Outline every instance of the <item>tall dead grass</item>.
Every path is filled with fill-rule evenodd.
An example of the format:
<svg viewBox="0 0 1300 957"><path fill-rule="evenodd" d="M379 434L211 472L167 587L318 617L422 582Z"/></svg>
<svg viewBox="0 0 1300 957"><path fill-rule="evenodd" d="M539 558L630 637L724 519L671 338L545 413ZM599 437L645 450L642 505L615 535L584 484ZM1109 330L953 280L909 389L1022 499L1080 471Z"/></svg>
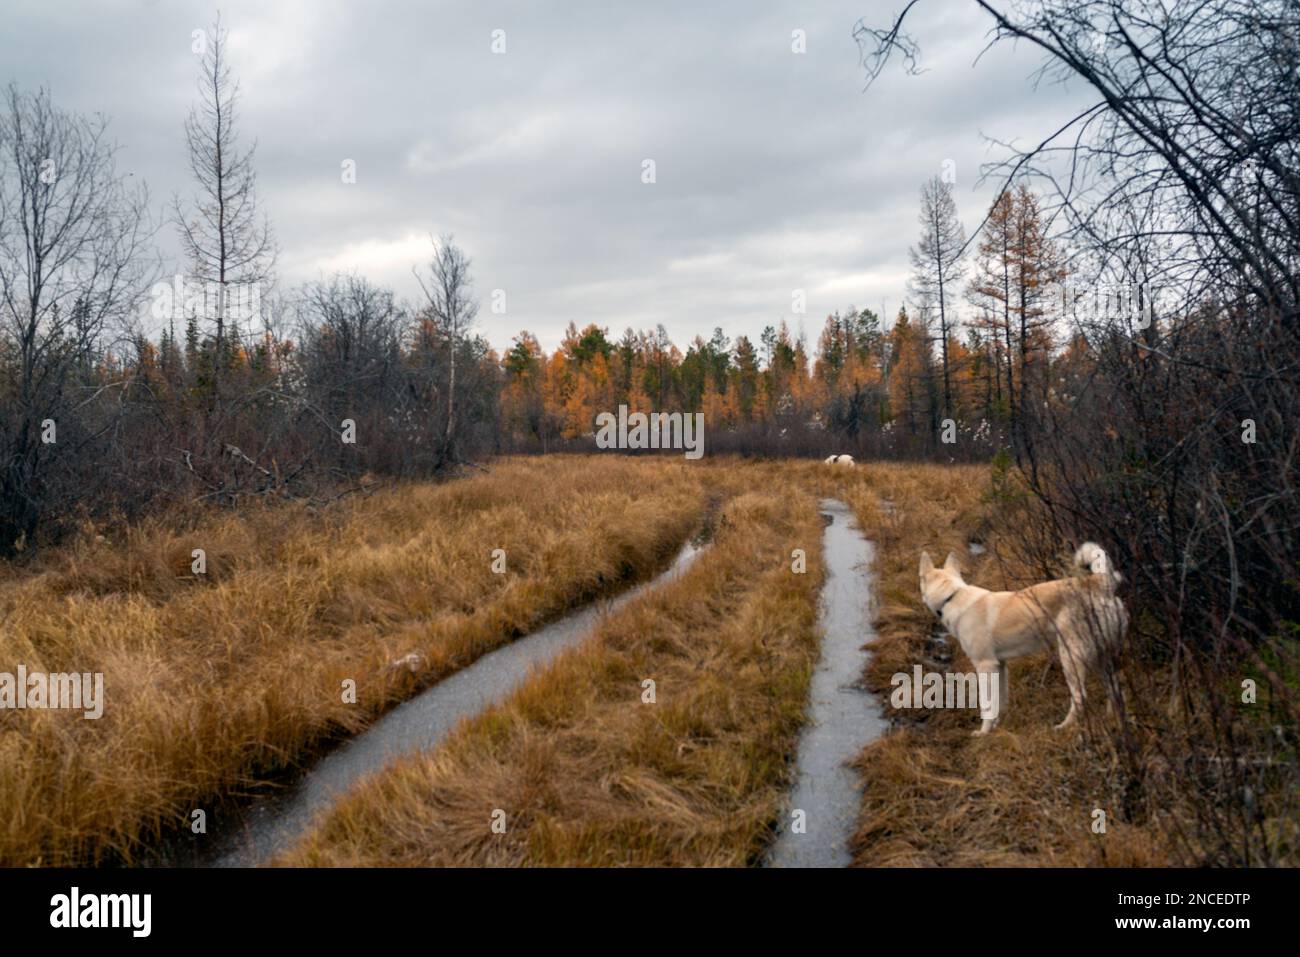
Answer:
<svg viewBox="0 0 1300 957"><path fill-rule="evenodd" d="M769 464L708 465L707 482L727 500L720 510L713 543L684 576L642 597L600 624L590 640L535 676L507 702L466 723L441 749L403 760L370 779L335 805L297 847L280 857L279 864L319 866L511 865L572 866L736 866L755 862L766 847L781 808L817 651L816 612L823 571L820 555L822 524L808 490L810 471ZM807 572L792 571L794 548L807 551ZM654 680L656 703L643 703L644 680ZM492 832L493 814L504 812L505 833Z"/></svg>
<svg viewBox="0 0 1300 957"><path fill-rule="evenodd" d="M95 722L70 711L0 710L0 863L62 865L132 857L141 841L189 823L191 810L250 785L264 773L292 763L324 738L357 729L389 705L468 663L491 648L664 563L698 522L707 497L697 472L678 464L610 457L554 458L502 461L487 474L439 485L410 484L318 511L296 506L210 516L183 529L160 519L120 532L91 528L83 539L27 568L0 568L0 671L104 673L105 715ZM207 575L191 574L192 549L207 551ZM506 573L492 573L492 549L506 550ZM356 704L343 702L343 680L356 681Z"/></svg>

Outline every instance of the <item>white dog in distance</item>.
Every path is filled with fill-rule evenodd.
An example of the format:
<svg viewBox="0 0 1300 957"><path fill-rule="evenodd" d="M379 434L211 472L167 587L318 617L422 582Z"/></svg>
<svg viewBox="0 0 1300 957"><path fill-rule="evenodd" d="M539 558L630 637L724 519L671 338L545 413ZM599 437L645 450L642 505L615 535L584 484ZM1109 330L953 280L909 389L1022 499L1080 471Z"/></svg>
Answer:
<svg viewBox="0 0 1300 957"><path fill-rule="evenodd" d="M824 464L832 466L852 468L856 465L851 455L843 454L845 455L830 455L824 460Z"/></svg>

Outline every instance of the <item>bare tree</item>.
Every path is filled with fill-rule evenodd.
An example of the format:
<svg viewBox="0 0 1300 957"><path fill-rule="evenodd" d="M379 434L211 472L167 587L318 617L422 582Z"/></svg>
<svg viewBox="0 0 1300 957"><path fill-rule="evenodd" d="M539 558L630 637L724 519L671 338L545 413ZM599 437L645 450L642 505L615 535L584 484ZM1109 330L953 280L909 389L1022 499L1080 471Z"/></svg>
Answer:
<svg viewBox="0 0 1300 957"><path fill-rule="evenodd" d="M919 219L922 230L920 240L909 251L914 272L911 281L912 292L918 299L929 302L937 311L941 349L944 409L945 416L952 417L952 391L949 355L949 340L955 325L955 316L949 301L953 288L964 276L962 257L965 245L964 231L959 220L950 185L936 175L922 186Z"/></svg>
<svg viewBox="0 0 1300 957"><path fill-rule="evenodd" d="M8 551L32 534L43 511L75 491L67 472L77 467L78 455L112 424L87 419L84 409L103 393L121 389L126 379L95 379L106 333L125 328L153 274L145 249L152 234L147 215L147 192L142 184L133 187L115 168L116 147L107 138L104 118L89 119L56 108L45 90L27 95L12 85L5 91L0 123L0 399L0 551Z"/></svg>
<svg viewBox="0 0 1300 957"><path fill-rule="evenodd" d="M256 146L241 151L237 135L239 85L232 77L227 55L228 34L218 19L204 35L197 88L199 100L184 124L189 167L197 189L187 208L178 194L173 200L173 218L195 281L215 286L213 297L204 296L204 318L215 327L215 356L213 366L213 408L219 412L221 405L220 374L227 345L226 336L231 304L236 292L246 301L260 301L260 288L271 280L277 251L268 219L259 211L253 162ZM248 294L257 289L256 300Z"/></svg>
<svg viewBox="0 0 1300 957"><path fill-rule="evenodd" d="M449 233L432 241L433 254L425 276L415 272L426 299L426 314L440 337L446 340L449 366L446 430L443 439L443 456L453 457L456 431L456 355L477 314L478 304L472 295L471 261Z"/></svg>
<svg viewBox="0 0 1300 957"><path fill-rule="evenodd" d="M993 202L980 230L980 241L975 253L974 274L967 292L969 301L978 309L977 317L972 324L984 331L992 365L997 378L997 391L1001 393L1003 364L1005 364L1006 410L1013 438L1017 433L1017 404L1015 394L1013 328L1011 313L1014 300L1012 279L1015 243L1013 190L1003 190Z"/></svg>
<svg viewBox="0 0 1300 957"><path fill-rule="evenodd" d="M1212 287L1215 296L1248 294L1277 306L1283 318L1294 320L1300 300L1300 252L1294 238L1300 227L1300 12L1291 0L1021 0L971 0L992 20L992 44L1008 41L1031 44L1045 54L1039 78L1083 81L1096 98L1030 150L1016 150L989 172L1005 174L1008 183L1025 173L1049 182L1073 237L1105 255L1108 267L1122 270L1149 258L1150 249L1160 250L1157 274L1143 278L1194 302ZM871 78L896 55L915 71L921 48L906 29L906 19L922 0L912 0L893 22L881 28L859 23L855 30Z"/></svg>

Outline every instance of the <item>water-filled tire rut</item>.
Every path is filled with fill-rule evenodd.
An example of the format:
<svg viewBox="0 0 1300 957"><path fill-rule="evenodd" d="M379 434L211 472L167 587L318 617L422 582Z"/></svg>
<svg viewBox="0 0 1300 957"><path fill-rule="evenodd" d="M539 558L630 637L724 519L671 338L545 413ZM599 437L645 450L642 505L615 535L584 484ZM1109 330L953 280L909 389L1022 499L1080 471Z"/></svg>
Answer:
<svg viewBox="0 0 1300 957"><path fill-rule="evenodd" d="M505 700L531 673L586 638L602 615L610 613L641 595L679 576L690 566L702 548L689 542L662 574L611 599L594 602L541 629L494 650L383 715L377 721L318 760L285 791L252 800L228 829L205 836L202 851L181 847L165 851L161 862L168 865L235 867L259 865L289 846L306 831L315 816L365 777L411 753L436 748L464 718L470 718Z"/></svg>
<svg viewBox="0 0 1300 957"><path fill-rule="evenodd" d="M862 646L876 639L871 614L875 546L863 536L848 505L837 500L822 500L821 512L829 518L822 543L827 577L822 591L819 624L823 635L820 656L811 680L808 722L799 739L796 756L796 776L789 807L780 822L780 832L765 862L772 867L845 867L851 862L849 842L855 826L861 797L856 773L847 764L866 744L882 735L888 726L875 697L859 687L867 656Z"/></svg>

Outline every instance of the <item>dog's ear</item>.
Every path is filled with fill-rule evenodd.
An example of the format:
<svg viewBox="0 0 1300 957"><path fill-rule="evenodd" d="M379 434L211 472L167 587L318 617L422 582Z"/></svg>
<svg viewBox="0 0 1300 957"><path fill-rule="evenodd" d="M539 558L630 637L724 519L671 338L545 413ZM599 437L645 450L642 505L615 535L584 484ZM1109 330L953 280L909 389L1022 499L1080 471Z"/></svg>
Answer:
<svg viewBox="0 0 1300 957"><path fill-rule="evenodd" d="M943 567L945 571L959 575L961 570L958 558L955 553L950 551L947 556Z"/></svg>
<svg viewBox="0 0 1300 957"><path fill-rule="evenodd" d="M933 563L928 551L923 551L921 555L919 568L922 575L926 574L932 571L934 567Z"/></svg>

